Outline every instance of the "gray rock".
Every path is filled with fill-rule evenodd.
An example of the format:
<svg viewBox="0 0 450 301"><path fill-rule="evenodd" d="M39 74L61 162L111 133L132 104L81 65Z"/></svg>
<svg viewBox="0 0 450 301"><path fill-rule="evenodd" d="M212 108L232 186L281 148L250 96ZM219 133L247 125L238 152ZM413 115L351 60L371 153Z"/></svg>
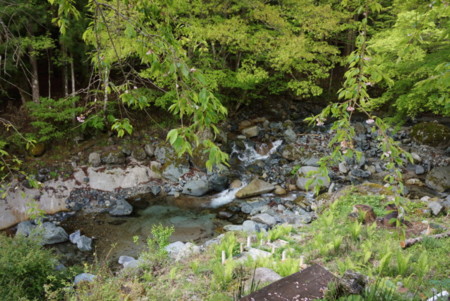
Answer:
<svg viewBox="0 0 450 301"><path fill-rule="evenodd" d="M264 229L266 228L262 225L253 221L247 220L248 221L244 221L244 222L242 225L242 230L245 232L251 233L255 232L259 232Z"/></svg>
<svg viewBox="0 0 450 301"><path fill-rule="evenodd" d="M215 245L220 244L225 235L223 234L222 234L218 236L217 237L207 241L203 244L203 247L206 248L212 245Z"/></svg>
<svg viewBox="0 0 450 301"><path fill-rule="evenodd" d="M415 168L415 174L417 175L421 175L425 173L425 171L424 167L420 165L416 165Z"/></svg>
<svg viewBox="0 0 450 301"><path fill-rule="evenodd" d="M275 186L271 184L264 181L258 179L254 179L247 185L241 189L236 193L236 197L239 198L245 198L259 195L273 191L275 188Z"/></svg>
<svg viewBox="0 0 450 301"><path fill-rule="evenodd" d="M129 256L120 256L118 262L118 263L122 265L124 269L131 269L138 268L141 262L141 261Z"/></svg>
<svg viewBox="0 0 450 301"><path fill-rule="evenodd" d="M104 156L101 160L101 161L106 164L123 164L125 161L125 156L122 151L118 150L110 152L105 158Z"/></svg>
<svg viewBox="0 0 450 301"><path fill-rule="evenodd" d="M202 196L204 195L210 190L208 182L204 180L195 180L187 183L184 185L182 193L185 194L195 196Z"/></svg>
<svg viewBox="0 0 450 301"><path fill-rule="evenodd" d="M259 132L259 130L258 126L251 126L253 127L249 127L242 130L241 133L247 137L248 138L250 138L258 136Z"/></svg>
<svg viewBox="0 0 450 301"><path fill-rule="evenodd" d="M136 269L140 267L141 263L141 261L139 260L133 260L128 262L123 265L124 269Z"/></svg>
<svg viewBox="0 0 450 301"><path fill-rule="evenodd" d="M136 260L134 257L128 256L120 256L118 260L118 263L122 265L127 264L125 263L130 262Z"/></svg>
<svg viewBox="0 0 450 301"><path fill-rule="evenodd" d="M257 286L269 284L279 280L282 278L281 276L272 270L268 268L263 267L259 267L255 270L253 278L248 281L246 287L250 288L252 281L254 286Z"/></svg>
<svg viewBox="0 0 450 301"><path fill-rule="evenodd" d="M178 166L173 165L175 164L170 164L163 172L163 177L170 180L174 182L178 182L180 177L186 173L189 172L189 168L180 165Z"/></svg>
<svg viewBox="0 0 450 301"><path fill-rule="evenodd" d="M78 249L82 251L91 251L92 249L92 238L90 238L84 235L82 235L78 240L76 244L77 244Z"/></svg>
<svg viewBox="0 0 450 301"><path fill-rule="evenodd" d="M129 215L132 213L133 209L132 205L131 205L126 201L123 199L117 199L112 206L109 211L109 214L113 216L124 216Z"/></svg>
<svg viewBox="0 0 450 301"><path fill-rule="evenodd" d="M138 161L142 161L146 159L147 155L146 151L142 148L140 147L133 150L131 156Z"/></svg>
<svg viewBox="0 0 450 301"><path fill-rule="evenodd" d="M76 285L82 282L93 282L95 279L96 277L97 276L89 273L83 273L78 275L77 275L74 280L74 285Z"/></svg>
<svg viewBox="0 0 450 301"><path fill-rule="evenodd" d="M344 173L342 174L347 174L349 170L349 168L346 162L340 162L338 166L339 168L339 172Z"/></svg>
<svg viewBox="0 0 450 301"><path fill-rule="evenodd" d="M444 207L440 202L436 201L431 201L433 202L428 203L428 208L430 208L431 212L434 216L437 216L443 211Z"/></svg>
<svg viewBox="0 0 450 301"><path fill-rule="evenodd" d="M147 144L144 146L144 150L147 155L149 158L153 157L155 153L155 149L153 145L151 144Z"/></svg>
<svg viewBox="0 0 450 301"><path fill-rule="evenodd" d="M360 295L364 290L369 280L368 277L356 272L349 270L344 273L343 277L339 280L339 282L343 287L346 293L354 295Z"/></svg>
<svg viewBox="0 0 450 301"><path fill-rule="evenodd" d="M44 230L43 233L43 238L42 243L43 245L47 245L59 243L67 241L69 237L66 231L61 227L54 224L50 222L44 222L42 226Z"/></svg>
<svg viewBox="0 0 450 301"><path fill-rule="evenodd" d="M419 163L422 162L422 158L417 153L413 152L412 151L411 155L415 163Z"/></svg>
<svg viewBox="0 0 450 301"><path fill-rule="evenodd" d="M26 236L26 237L30 235L32 231L35 227L36 226L32 224L31 221L23 221L17 225L17 230L16 235L21 235Z"/></svg>
<svg viewBox="0 0 450 301"><path fill-rule="evenodd" d="M304 155L301 148L294 144L287 144L283 149L281 153L282 157L288 160L293 161L301 160Z"/></svg>
<svg viewBox="0 0 450 301"><path fill-rule="evenodd" d="M157 196L161 191L161 187L156 185L152 186L151 186L150 190L154 196Z"/></svg>
<svg viewBox="0 0 450 301"><path fill-rule="evenodd" d="M100 154L96 152L93 152L89 154L88 159L89 164L94 167L97 167L101 165L101 158Z"/></svg>
<svg viewBox="0 0 450 301"><path fill-rule="evenodd" d="M69 239L72 244L77 244L77 243L79 240L81 236L81 234L80 230L78 230L69 235Z"/></svg>
<svg viewBox="0 0 450 301"><path fill-rule="evenodd" d="M214 174L209 179L209 184L212 190L216 192L220 192L227 189L229 185L229 180L226 176Z"/></svg>
<svg viewBox="0 0 450 301"><path fill-rule="evenodd" d="M427 175L426 180L426 184L427 186L440 192L444 192L445 190L450 189L450 166L447 166L443 167L437 167L431 170Z"/></svg>
<svg viewBox="0 0 450 301"><path fill-rule="evenodd" d="M254 248L250 248L248 251L243 253L241 257L236 261L241 262L242 262L246 261L249 257L253 259L253 260L257 260L259 258L266 258L271 256L271 253L258 249Z"/></svg>
<svg viewBox="0 0 450 301"><path fill-rule="evenodd" d="M448 197L447 196L446 200L443 201L442 204L447 212L450 212L450 198Z"/></svg>
<svg viewBox="0 0 450 301"><path fill-rule="evenodd" d="M154 156L156 157L157 161L162 162L160 163L165 163L169 156L172 155L173 151L170 149L164 146L160 146L156 148L154 152Z"/></svg>
<svg viewBox="0 0 450 301"><path fill-rule="evenodd" d="M317 167L319 166L319 162L320 158L316 157L310 157L306 158L302 158L302 160L301 161L303 165L308 166L312 166Z"/></svg>
<svg viewBox="0 0 450 301"><path fill-rule="evenodd" d="M361 169L352 169L350 172L351 176L359 178L367 178L371 176L371 173L369 171L365 171Z"/></svg>
<svg viewBox="0 0 450 301"><path fill-rule="evenodd" d="M229 224L231 225L226 225L222 228L226 231L243 231L243 226L241 225L235 225Z"/></svg>
<svg viewBox="0 0 450 301"><path fill-rule="evenodd" d="M307 190L306 188L306 184L310 178L312 178L316 180L316 182L309 185L308 190L312 190L315 186L319 185L326 188L330 185L330 180L326 177L321 176L317 174L309 176L308 175L309 172L319 171L319 168L311 166L303 166L298 170L297 174L296 185L299 189L303 190Z"/></svg>
<svg viewBox="0 0 450 301"><path fill-rule="evenodd" d="M283 134L285 139L288 143L292 143L296 142L297 136L296 134L290 126L287 130L285 130Z"/></svg>
<svg viewBox="0 0 450 301"><path fill-rule="evenodd" d="M242 205L241 203L241 211L246 214L250 214L253 209L253 205L252 207L251 205L247 203L243 203Z"/></svg>
<svg viewBox="0 0 450 301"><path fill-rule="evenodd" d="M165 249L168 253L171 258L177 261L195 254L197 254L201 252L201 248L198 246L189 242L185 243L178 241L173 243L172 243L165 247Z"/></svg>
<svg viewBox="0 0 450 301"><path fill-rule="evenodd" d="M276 219L272 216L266 213L262 213L257 215L256 215L251 218L254 221L265 224L271 226L275 225L277 223Z"/></svg>

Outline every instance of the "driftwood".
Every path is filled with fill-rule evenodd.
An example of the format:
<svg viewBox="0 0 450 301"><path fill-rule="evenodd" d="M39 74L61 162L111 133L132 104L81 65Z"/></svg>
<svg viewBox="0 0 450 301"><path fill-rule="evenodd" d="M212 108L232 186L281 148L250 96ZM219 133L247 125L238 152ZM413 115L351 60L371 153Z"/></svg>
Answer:
<svg viewBox="0 0 450 301"><path fill-rule="evenodd" d="M407 248L415 244L420 242L426 237L438 239L443 238L450 237L450 231L446 232L434 235L425 236L414 238L408 239L404 241L403 240L400 244L403 249Z"/></svg>

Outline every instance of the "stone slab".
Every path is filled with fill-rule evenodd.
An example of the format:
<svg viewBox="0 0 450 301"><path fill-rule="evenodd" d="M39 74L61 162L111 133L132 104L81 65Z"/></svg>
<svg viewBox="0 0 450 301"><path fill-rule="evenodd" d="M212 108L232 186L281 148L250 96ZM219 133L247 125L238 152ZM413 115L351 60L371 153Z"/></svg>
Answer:
<svg viewBox="0 0 450 301"><path fill-rule="evenodd" d="M271 284L240 299L240 301L275 301L288 300L292 301L311 300L319 299L324 297L324 293L329 283L333 281L337 281L337 278L331 273L320 265L315 264L301 271L281 279Z"/></svg>

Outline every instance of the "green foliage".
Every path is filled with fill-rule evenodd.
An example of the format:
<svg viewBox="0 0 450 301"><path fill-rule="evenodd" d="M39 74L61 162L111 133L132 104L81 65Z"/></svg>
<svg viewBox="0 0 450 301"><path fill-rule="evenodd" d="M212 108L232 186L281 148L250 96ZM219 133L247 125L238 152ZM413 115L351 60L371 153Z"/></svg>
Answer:
<svg viewBox="0 0 450 301"><path fill-rule="evenodd" d="M450 117L449 97L450 93L450 65L448 61L450 53L450 44L447 39L450 32L450 7L443 1L428 3L421 1L409 1L405 3L398 1L394 1L393 9L396 13L394 25L378 33L369 42L369 48L373 53L369 65L378 69L392 79L388 86L384 86L385 90L381 97L375 100L374 104L378 106L386 103L394 105L397 112L411 116L415 116L422 112L431 112Z"/></svg>
<svg viewBox="0 0 450 301"><path fill-rule="evenodd" d="M236 236L234 232L228 232L222 240L220 244L219 244L214 247L215 253L216 258L220 260L222 255L222 251L225 251L226 258L233 258L234 254L235 256L239 250L239 244L237 240Z"/></svg>
<svg viewBox="0 0 450 301"><path fill-rule="evenodd" d="M270 242L272 242L287 235L291 233L293 229L293 226L291 225L277 225L269 231L268 230L267 236L267 240Z"/></svg>
<svg viewBox="0 0 450 301"><path fill-rule="evenodd" d="M0 299L7 300L40 299L44 297L44 285L49 283L49 277L55 274L54 268L56 264L55 257L49 250L45 249L34 240L19 236L13 238L0 235Z"/></svg>
<svg viewBox="0 0 450 301"><path fill-rule="evenodd" d="M84 108L75 106L79 99L78 97L68 97L70 98L56 100L49 98L41 98L40 103L28 102L27 107L35 121L31 122L32 126L38 131L35 133L37 142L46 142L64 137L71 133L73 133L76 129L73 123L75 117L83 112Z"/></svg>
<svg viewBox="0 0 450 301"><path fill-rule="evenodd" d="M382 81L391 84L392 80L376 66L368 64L371 60L370 52L367 46L367 38L369 13L380 11L381 5L376 1L369 1L357 8L358 13L364 15L359 25L360 34L356 39L356 49L347 57L348 69L344 75L345 81L342 88L338 92L338 98L344 102L329 104L319 115L305 119L311 123L315 123L320 126L330 117L334 119L331 129L335 134L328 144L332 151L330 155L321 158L319 162L320 166L318 173L322 176L327 176L327 167L335 165L347 158L355 158L358 162L363 154L354 148L353 141L355 131L351 124L351 118L355 111L360 112L367 116L366 123L370 125L373 134L379 142L379 147L383 152L381 158L387 161L386 168L390 171L383 180L390 184L398 184L401 190L403 190L401 169L397 167L403 166L405 162L401 156L405 157L412 162L412 156L403 150L399 145L390 135L392 126L382 119L370 114L375 106L368 92L368 87ZM321 188L319 184L314 188L317 194ZM312 178L310 182L317 183L317 179Z"/></svg>
<svg viewBox="0 0 450 301"><path fill-rule="evenodd" d="M159 225L153 226L151 232L152 236L147 239L148 252L147 252L150 256L154 256L161 259L167 255L167 251L165 249L166 246L169 245L169 239L175 230L173 226L166 227L160 224Z"/></svg>

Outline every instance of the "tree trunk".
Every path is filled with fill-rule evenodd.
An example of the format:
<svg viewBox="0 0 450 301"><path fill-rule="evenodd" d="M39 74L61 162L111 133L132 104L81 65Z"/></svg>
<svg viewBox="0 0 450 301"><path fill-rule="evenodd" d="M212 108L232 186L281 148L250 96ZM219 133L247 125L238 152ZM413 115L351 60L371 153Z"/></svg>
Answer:
<svg viewBox="0 0 450 301"><path fill-rule="evenodd" d="M103 111L105 115L106 115L108 99L109 81L109 69L107 68L105 68L104 73L105 71L104 80L104 98Z"/></svg>
<svg viewBox="0 0 450 301"><path fill-rule="evenodd" d="M47 50L47 55L48 71L48 98L51 98L51 75L52 71L51 64L51 55Z"/></svg>
<svg viewBox="0 0 450 301"><path fill-rule="evenodd" d="M33 54L32 53L32 48L30 51L30 63L32 68L31 73L31 80L32 98L33 102L37 103L41 102L39 100L40 95L39 84L37 59L35 55Z"/></svg>
<svg viewBox="0 0 450 301"><path fill-rule="evenodd" d="M70 61L71 77L71 95L74 96L75 96L76 90L75 79L74 62L73 56L71 53L70 57Z"/></svg>
<svg viewBox="0 0 450 301"><path fill-rule="evenodd" d="M64 93L64 97L68 97L69 93L68 75L67 60L67 50L63 43L61 46L62 50L63 58L62 73L63 71L63 81Z"/></svg>

